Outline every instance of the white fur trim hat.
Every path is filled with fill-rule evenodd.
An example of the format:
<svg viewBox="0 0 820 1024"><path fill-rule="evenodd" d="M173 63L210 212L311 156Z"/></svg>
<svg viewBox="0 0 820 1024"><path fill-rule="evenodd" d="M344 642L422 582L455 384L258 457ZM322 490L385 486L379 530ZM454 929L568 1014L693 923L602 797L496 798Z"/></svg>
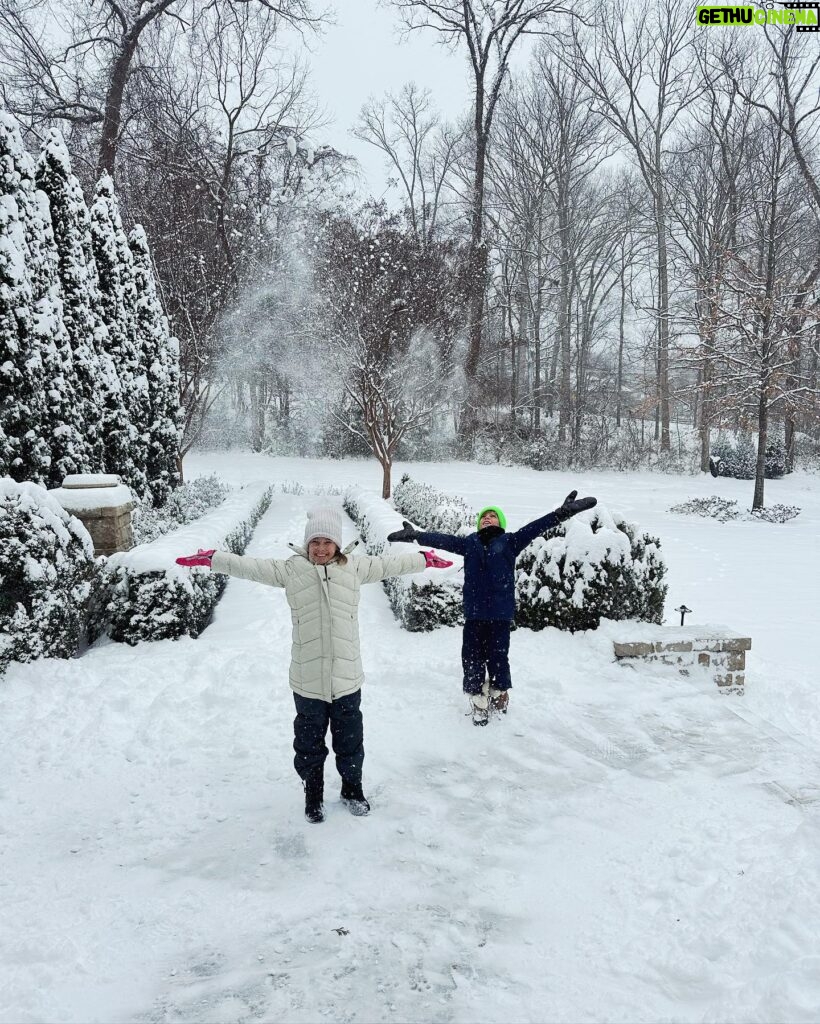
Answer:
<svg viewBox="0 0 820 1024"><path fill-rule="evenodd" d="M327 538L334 542L341 551L342 545L342 514L341 509L333 507L319 507L308 512L308 518L305 529L304 542L306 548L311 540L321 537Z"/></svg>

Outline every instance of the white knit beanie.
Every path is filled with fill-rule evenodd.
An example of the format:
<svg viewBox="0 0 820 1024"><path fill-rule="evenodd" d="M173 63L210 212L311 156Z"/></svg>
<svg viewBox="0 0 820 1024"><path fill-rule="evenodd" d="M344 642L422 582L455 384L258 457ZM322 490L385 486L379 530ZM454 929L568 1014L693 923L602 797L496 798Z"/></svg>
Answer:
<svg viewBox="0 0 820 1024"><path fill-rule="evenodd" d="M342 514L340 508L326 506L313 509L308 512L308 518L305 529L304 542L306 548L314 538L325 537L334 542L341 551L342 545Z"/></svg>

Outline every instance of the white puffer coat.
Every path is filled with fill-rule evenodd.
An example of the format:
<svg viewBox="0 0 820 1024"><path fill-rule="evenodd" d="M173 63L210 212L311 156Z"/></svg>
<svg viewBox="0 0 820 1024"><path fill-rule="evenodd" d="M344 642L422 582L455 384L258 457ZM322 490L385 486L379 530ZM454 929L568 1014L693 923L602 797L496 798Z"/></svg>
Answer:
<svg viewBox="0 0 820 1024"><path fill-rule="evenodd" d="M289 680L291 688L302 696L329 702L359 690L364 679L360 653L358 625L359 586L394 576L421 572L426 566L425 555L419 551L392 555L348 557L346 562L335 561L323 566L311 563L304 548L290 545L296 553L287 560L255 558L220 552L213 554L211 565L213 571L284 589L291 609L293 629Z"/></svg>

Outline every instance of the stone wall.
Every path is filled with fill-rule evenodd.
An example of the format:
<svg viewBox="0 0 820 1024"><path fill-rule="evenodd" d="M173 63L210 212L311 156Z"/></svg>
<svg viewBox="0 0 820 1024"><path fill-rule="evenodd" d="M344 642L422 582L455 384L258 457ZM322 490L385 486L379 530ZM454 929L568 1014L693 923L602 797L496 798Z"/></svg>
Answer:
<svg viewBox="0 0 820 1024"><path fill-rule="evenodd" d="M614 640L615 659L621 663L652 662L674 666L683 674L688 674L694 668L706 669L710 673L722 693L743 694L746 680L745 652L751 649L751 639L721 628L711 627L655 627L656 633L648 635L646 626L636 624L636 631L641 638L632 639L625 637Z"/></svg>

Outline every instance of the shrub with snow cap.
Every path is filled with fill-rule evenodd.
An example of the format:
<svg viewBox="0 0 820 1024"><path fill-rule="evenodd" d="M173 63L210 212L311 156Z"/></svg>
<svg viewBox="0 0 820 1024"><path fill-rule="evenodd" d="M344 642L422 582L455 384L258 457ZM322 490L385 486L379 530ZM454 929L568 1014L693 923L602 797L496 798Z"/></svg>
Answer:
<svg viewBox="0 0 820 1024"><path fill-rule="evenodd" d="M463 621L461 560L460 556L446 555L455 562L451 568L444 570L424 570L417 574L390 578L382 582L394 613L404 628L412 632L430 631L441 625L454 625ZM386 539L388 534L401 528L402 517L385 500L373 493L354 487L347 491L344 498L344 509L356 524L364 541L368 554L379 555L390 550L391 546ZM419 550L416 545L393 545L396 549Z"/></svg>
<svg viewBox="0 0 820 1024"><path fill-rule="evenodd" d="M635 619L661 623L667 587L664 581L666 567L660 555L660 541L645 534L639 537L634 526L611 514L599 503L592 511L575 517L534 541L519 557L516 570L517 624L538 630L550 625L571 632L597 628L602 618L618 620Z"/></svg>
<svg viewBox="0 0 820 1024"><path fill-rule="evenodd" d="M94 614L93 633L107 632L113 640L130 644L198 635L207 624L228 580L226 576L205 570L183 568L176 564L176 557L199 548L224 550L239 554L244 551L257 523L270 504L273 488L269 483L248 483L206 515L150 542L111 556L106 563L99 605Z"/></svg>
<svg viewBox="0 0 820 1024"><path fill-rule="evenodd" d="M70 657L75 653L82 635L95 567L92 540L80 521L65 511L42 487L28 483L19 484L7 476L0 479L0 672L12 661L30 661L43 656Z"/></svg>
<svg viewBox="0 0 820 1024"><path fill-rule="evenodd" d="M476 513L460 498L447 495L430 486L411 479L408 474L403 474L400 483L394 488L393 500L395 507L403 517L419 525L426 530L461 535L469 534L475 530Z"/></svg>

